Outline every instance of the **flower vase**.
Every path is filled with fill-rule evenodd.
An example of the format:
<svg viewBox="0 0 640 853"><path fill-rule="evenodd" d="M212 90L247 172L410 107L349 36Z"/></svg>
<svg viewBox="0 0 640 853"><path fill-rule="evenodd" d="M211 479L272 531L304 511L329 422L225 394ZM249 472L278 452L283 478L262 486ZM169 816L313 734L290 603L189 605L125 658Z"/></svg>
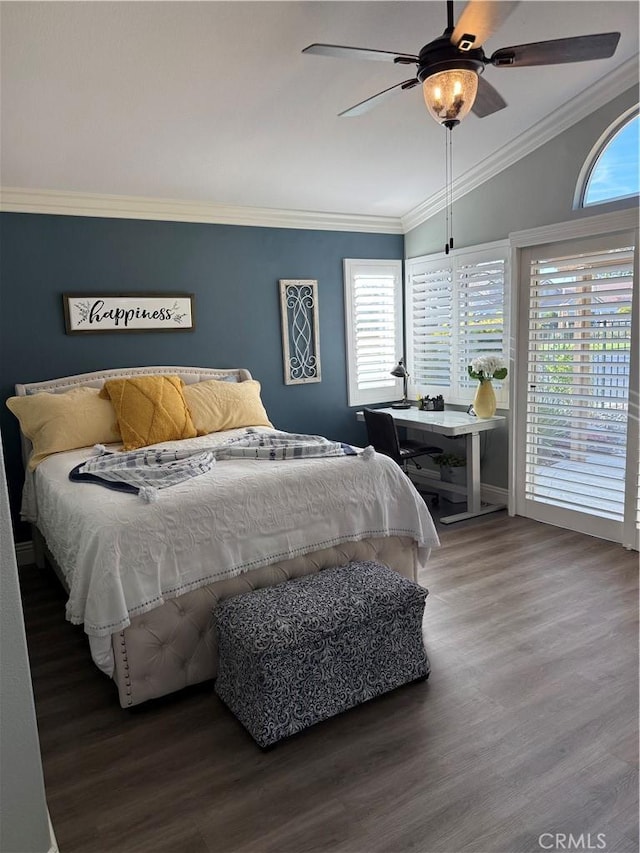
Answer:
<svg viewBox="0 0 640 853"><path fill-rule="evenodd" d="M487 379L480 382L475 395L473 407L478 418L489 418L494 416L496 411L496 398L491 379Z"/></svg>

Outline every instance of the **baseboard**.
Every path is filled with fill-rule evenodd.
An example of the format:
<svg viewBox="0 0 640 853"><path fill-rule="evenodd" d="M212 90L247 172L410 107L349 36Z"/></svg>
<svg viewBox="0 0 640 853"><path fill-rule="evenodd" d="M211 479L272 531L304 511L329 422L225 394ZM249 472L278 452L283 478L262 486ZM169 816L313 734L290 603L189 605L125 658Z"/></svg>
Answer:
<svg viewBox="0 0 640 853"><path fill-rule="evenodd" d="M19 567L35 563L35 555L32 541L30 539L29 541L16 543L15 547L16 559L18 567Z"/></svg>
<svg viewBox="0 0 640 853"><path fill-rule="evenodd" d="M425 469L419 470L411 470L410 475L412 480L419 484L436 489L441 489L445 495L447 491L451 493L462 494L466 494L466 487L454 484L444 483L437 474L429 472ZM509 495L508 490L492 485L481 483L481 502L490 504L507 505Z"/></svg>
<svg viewBox="0 0 640 853"><path fill-rule="evenodd" d="M509 493L507 489L501 488L496 486L485 484L481 484L481 500L486 503L495 504L500 504L508 505L509 497Z"/></svg>

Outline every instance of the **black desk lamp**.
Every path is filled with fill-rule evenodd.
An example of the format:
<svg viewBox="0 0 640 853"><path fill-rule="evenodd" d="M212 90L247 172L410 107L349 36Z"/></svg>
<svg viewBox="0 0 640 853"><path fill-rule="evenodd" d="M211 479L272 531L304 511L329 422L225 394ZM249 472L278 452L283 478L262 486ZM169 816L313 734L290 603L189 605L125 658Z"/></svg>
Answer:
<svg viewBox="0 0 640 853"><path fill-rule="evenodd" d="M407 409L411 408L411 404L408 400L407 395L407 388L409 375L407 371L402 358L401 358L397 366L391 371L391 375L403 379L403 390L404 396L402 401L392 403L390 408L397 409Z"/></svg>

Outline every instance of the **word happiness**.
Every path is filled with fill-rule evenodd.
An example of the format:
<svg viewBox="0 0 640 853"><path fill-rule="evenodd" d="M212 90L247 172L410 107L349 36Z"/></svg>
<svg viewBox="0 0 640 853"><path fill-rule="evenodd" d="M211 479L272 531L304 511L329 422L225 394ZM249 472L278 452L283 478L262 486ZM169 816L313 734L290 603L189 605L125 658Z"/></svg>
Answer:
<svg viewBox="0 0 640 853"><path fill-rule="evenodd" d="M105 304L103 300L97 300L90 305L86 318L89 324L98 324L103 321L110 320L117 326L121 323L126 327L134 320L142 320L146 319L150 320L163 321L175 320L176 309L169 307L162 307L152 310L140 307L132 308L126 308L118 307L102 310Z"/></svg>

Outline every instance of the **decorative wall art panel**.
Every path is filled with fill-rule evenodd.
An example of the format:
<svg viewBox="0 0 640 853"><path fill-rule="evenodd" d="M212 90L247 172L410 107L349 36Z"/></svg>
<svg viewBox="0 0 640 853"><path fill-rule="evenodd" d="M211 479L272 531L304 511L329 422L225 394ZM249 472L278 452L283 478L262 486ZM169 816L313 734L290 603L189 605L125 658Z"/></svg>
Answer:
<svg viewBox="0 0 640 853"><path fill-rule="evenodd" d="M296 384L321 382L321 370L319 344L318 305L317 280L279 280L280 290L284 370L284 384Z"/></svg>
<svg viewBox="0 0 640 853"><path fill-rule="evenodd" d="M193 294L156 293L135 294L102 295L98 294L64 294L63 298L66 330L67 334L79 334L109 332L180 331L192 331L194 327Z"/></svg>

